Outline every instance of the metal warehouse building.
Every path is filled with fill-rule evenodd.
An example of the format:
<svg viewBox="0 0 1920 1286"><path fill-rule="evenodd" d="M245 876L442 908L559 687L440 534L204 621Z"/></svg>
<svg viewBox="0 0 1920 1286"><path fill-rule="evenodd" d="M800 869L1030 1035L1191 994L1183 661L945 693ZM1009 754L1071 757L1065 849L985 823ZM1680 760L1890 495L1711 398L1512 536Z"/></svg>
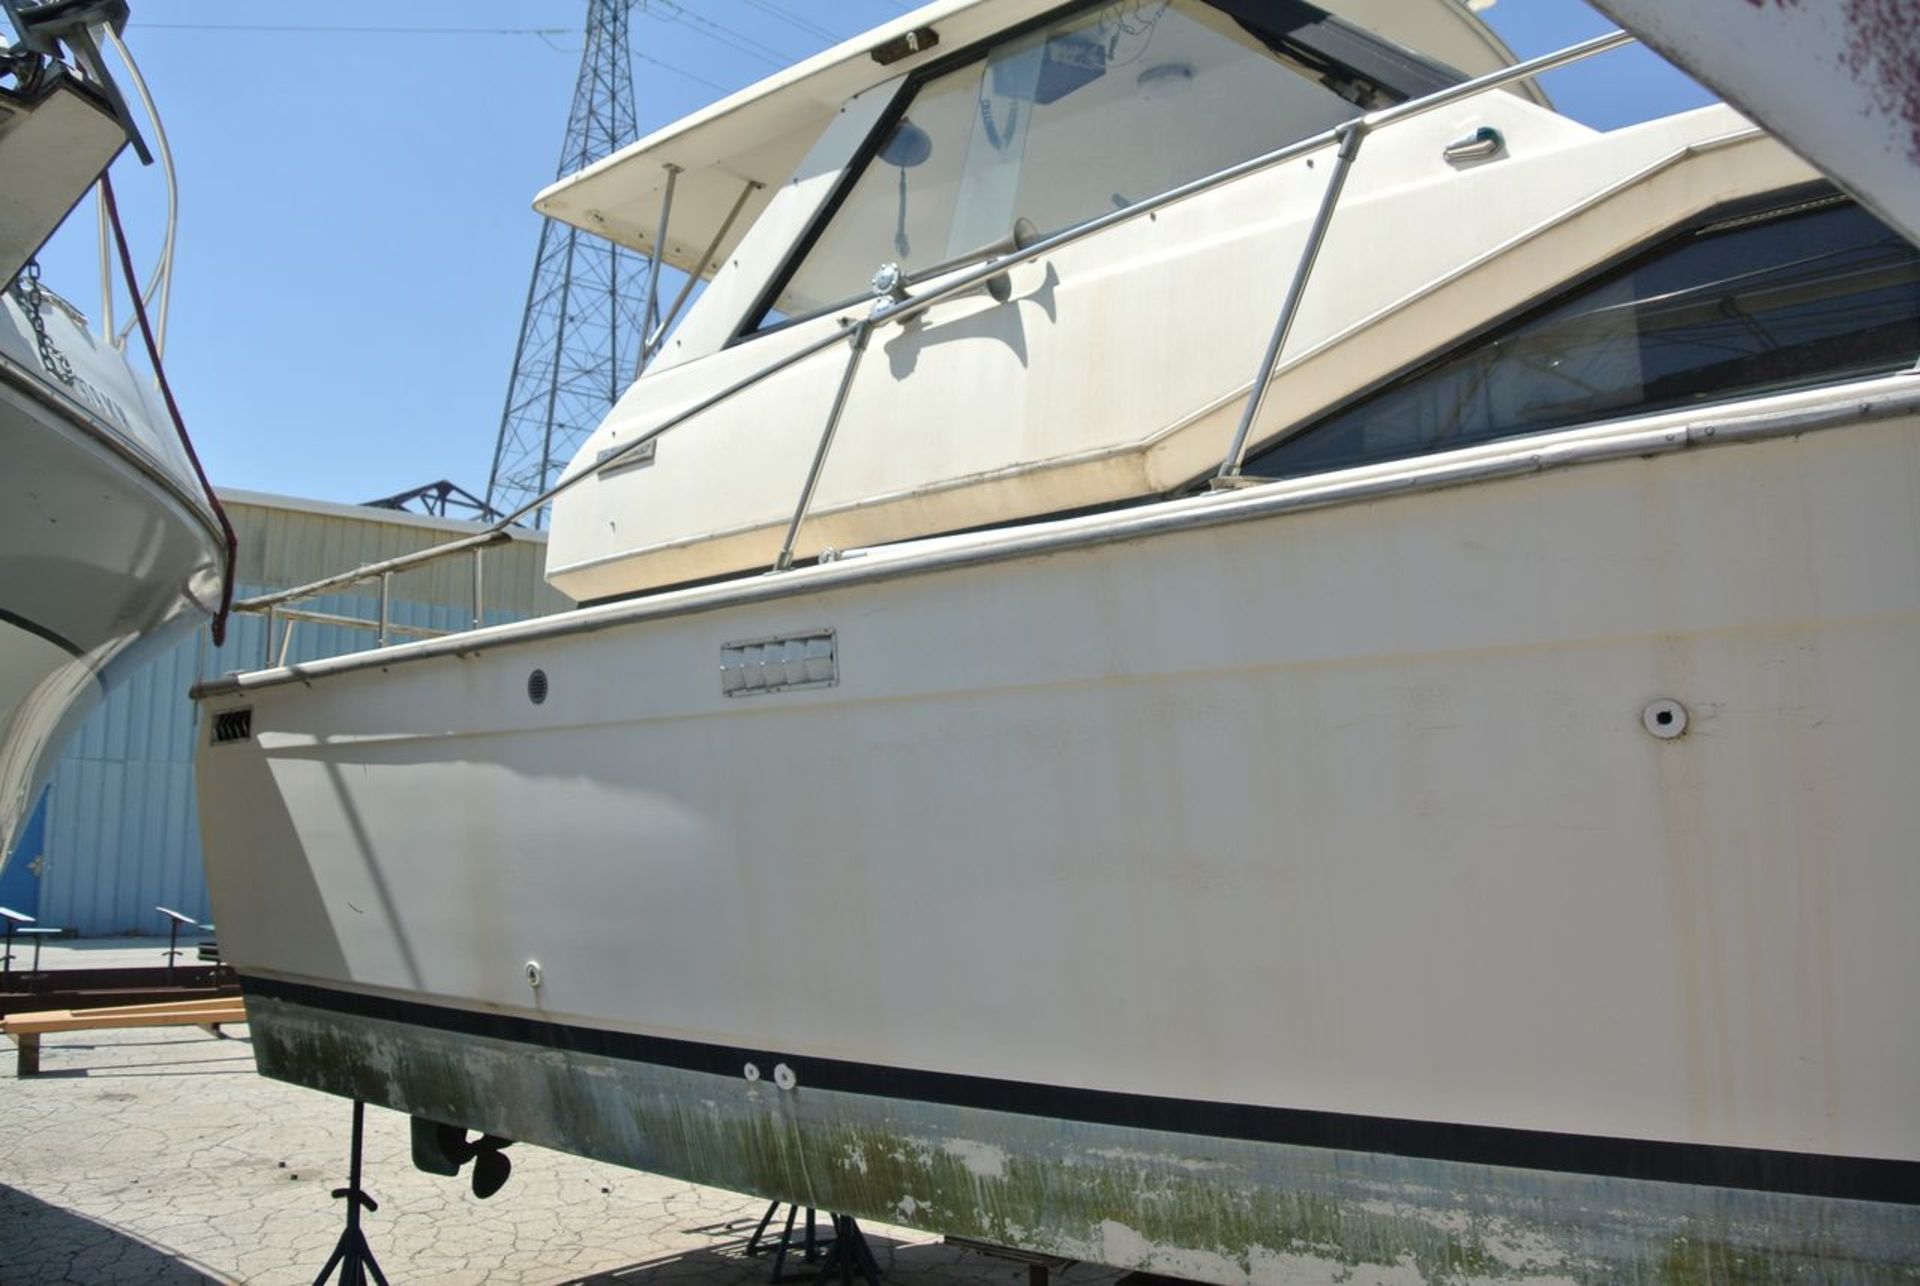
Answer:
<svg viewBox="0 0 1920 1286"><path fill-rule="evenodd" d="M0 878L0 904L38 917L41 924L96 935L165 931L155 905L166 905L203 921L212 918L202 868L193 768L197 709L186 696L195 678L262 666L267 656L267 621L253 616L235 618L225 648L213 649L206 629L152 660L113 692L90 717L57 765L44 798ZM237 598L286 588L481 530L478 525L395 511L224 490L221 495L240 539ZM484 620L495 624L566 609L571 603L544 583L545 534L526 531L484 555ZM473 614L474 577L472 557L458 557L392 578L390 617L396 628L467 629ZM357 618L368 628L303 620L276 626L273 646L295 662L374 647L380 600L377 581L299 605L315 614Z"/></svg>

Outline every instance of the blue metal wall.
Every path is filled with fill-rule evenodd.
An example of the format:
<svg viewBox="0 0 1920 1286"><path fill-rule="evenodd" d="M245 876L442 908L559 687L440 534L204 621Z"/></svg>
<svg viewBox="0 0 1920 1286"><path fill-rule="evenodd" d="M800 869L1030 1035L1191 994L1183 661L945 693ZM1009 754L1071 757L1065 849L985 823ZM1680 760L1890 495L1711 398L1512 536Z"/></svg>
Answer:
<svg viewBox="0 0 1920 1286"><path fill-rule="evenodd" d="M156 658L106 698L84 724L54 772L49 790L39 915L42 924L77 928L88 934L159 930L155 904L170 906L201 919L207 918L193 797L192 706L183 699L195 676L197 637Z"/></svg>
<svg viewBox="0 0 1920 1286"><path fill-rule="evenodd" d="M153 908L162 904L203 921L213 918L202 870L193 766L197 709L186 695L196 678L261 666L267 650L263 617L237 617L225 648L214 650L204 629L152 661L109 694L83 725L51 777L36 912L41 923L93 935L164 932L165 920ZM393 515L332 505L301 509L297 501L256 509L229 501L256 579L240 583L239 597L316 579L328 573L448 538L453 524L402 521ZM487 567L488 624L508 622L565 604L540 581L544 547L516 542L503 557L490 552ZM396 579L392 621L448 631L468 627L471 617L469 567ZM292 662L372 648L374 631L301 622L286 655ZM304 609L376 621L378 594L340 594L301 603ZM26 862L8 862L9 889ZM30 858L23 842L15 857Z"/></svg>

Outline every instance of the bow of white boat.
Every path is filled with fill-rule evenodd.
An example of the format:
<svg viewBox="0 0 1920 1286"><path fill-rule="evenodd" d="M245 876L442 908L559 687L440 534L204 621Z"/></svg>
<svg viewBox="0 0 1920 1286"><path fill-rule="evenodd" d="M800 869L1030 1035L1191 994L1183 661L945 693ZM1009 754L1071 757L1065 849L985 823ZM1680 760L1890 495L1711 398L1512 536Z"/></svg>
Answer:
<svg viewBox="0 0 1920 1286"><path fill-rule="evenodd" d="M111 679L194 623L221 618L230 570L231 536L179 422L160 364L171 279L173 173L167 140L137 66L117 35L125 10L85 3L10 10L19 37L0 71L13 82L0 93L0 268L7 284L0 298L0 557L0 866L56 754ZM125 145L152 158L101 58L101 42L116 50L149 114L169 194L168 224L158 265L144 285L134 275L104 169ZM102 210L103 310L113 307L113 252L136 316L118 328L110 312L93 321L42 282L34 257L48 235L97 181ZM128 350L144 344L151 371L136 369Z"/></svg>

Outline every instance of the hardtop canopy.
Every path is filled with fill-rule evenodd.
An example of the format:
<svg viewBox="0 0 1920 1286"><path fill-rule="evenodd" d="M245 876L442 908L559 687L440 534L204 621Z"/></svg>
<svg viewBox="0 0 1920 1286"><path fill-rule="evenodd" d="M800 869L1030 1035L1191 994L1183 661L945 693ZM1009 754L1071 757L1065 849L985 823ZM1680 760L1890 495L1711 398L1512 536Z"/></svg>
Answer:
<svg viewBox="0 0 1920 1286"><path fill-rule="evenodd" d="M701 267L705 276L725 260L771 199L773 190L794 176L813 144L848 99L1052 11L1071 10L1057 0L938 0L697 111L542 191L534 201L538 212L652 255L670 166L678 170L663 262L690 273ZM1493 32L1459 0L1319 0L1318 9L1470 77L1511 65L1514 56ZM727 231L703 269L701 257L724 226ZM931 29L933 41L915 36Z"/></svg>

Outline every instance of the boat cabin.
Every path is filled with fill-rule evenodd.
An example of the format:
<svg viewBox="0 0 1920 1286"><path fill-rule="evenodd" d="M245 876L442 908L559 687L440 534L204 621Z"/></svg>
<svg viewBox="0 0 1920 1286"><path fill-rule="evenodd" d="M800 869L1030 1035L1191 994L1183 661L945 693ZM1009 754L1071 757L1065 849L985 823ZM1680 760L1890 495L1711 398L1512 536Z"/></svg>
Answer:
<svg viewBox="0 0 1920 1286"><path fill-rule="evenodd" d="M1723 106L1603 134L1558 115L1536 85L1521 80L1387 123L1396 108L1513 65L1500 40L1458 0L1150 0L1058 6L1029 0L942 0L671 126L540 194L540 211L647 252L707 284L567 472L581 480L554 501L548 578L571 598L598 601L935 535L1164 497L1205 485L1241 429L1246 472L1274 477L1474 441L1426 423L1409 405L1492 398L1469 357L1459 375L1285 453L1275 445L1385 389L1585 282L1607 282L1568 326L1580 333L1635 314L1617 273L1637 257L1720 222L1826 201L1815 171ZM1653 394L1616 370L1638 392L1568 399L1553 413L1485 416L1482 438L1536 420L1623 413ZM1277 316L1297 278L1305 281L1260 414L1238 425ZM1878 223L1828 213L1846 254L1877 255ZM1719 307L1727 277L1704 252L1697 308ZM1911 274L1910 247L1893 237L1879 267ZM948 289L1002 260L1006 270L961 291Z"/></svg>

